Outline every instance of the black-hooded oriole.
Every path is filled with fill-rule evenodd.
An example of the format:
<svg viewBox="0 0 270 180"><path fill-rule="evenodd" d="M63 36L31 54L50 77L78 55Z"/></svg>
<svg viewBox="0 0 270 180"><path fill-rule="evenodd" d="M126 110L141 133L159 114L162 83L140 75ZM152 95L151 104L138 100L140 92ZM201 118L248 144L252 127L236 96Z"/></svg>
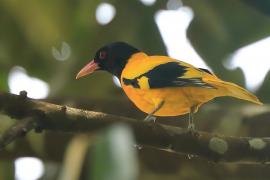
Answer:
<svg viewBox="0 0 270 180"><path fill-rule="evenodd" d="M223 81L207 69L197 68L187 63L165 56L150 56L126 43L122 42L116 42L105 46L98 50L93 60L84 67L77 75L77 79L98 70L105 70L118 77L121 83L122 88L130 100L142 111L148 114L145 120L148 120L155 116L176 116L190 113L189 124L189 128L194 128L193 119L193 113L195 113L202 104L216 97L223 96L230 96L252 102L258 104L262 104L255 95L252 94L243 88L233 83Z"/></svg>

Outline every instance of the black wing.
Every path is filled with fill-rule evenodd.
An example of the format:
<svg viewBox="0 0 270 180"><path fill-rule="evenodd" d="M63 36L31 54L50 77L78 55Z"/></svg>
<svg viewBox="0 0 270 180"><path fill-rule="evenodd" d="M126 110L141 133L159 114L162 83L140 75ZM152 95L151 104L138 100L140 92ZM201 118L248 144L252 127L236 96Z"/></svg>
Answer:
<svg viewBox="0 0 270 180"><path fill-rule="evenodd" d="M197 68L209 74L214 75L212 72L207 69L201 68Z"/></svg>
<svg viewBox="0 0 270 180"><path fill-rule="evenodd" d="M177 87L185 87L189 86L193 87L214 88L213 86L202 81L201 77L188 78L184 78L188 67L184 66L177 62L170 62L163 64L159 65L145 73L133 79L129 79L123 78L123 83L126 85L131 85L135 88L140 88L140 86L139 82L140 78L145 77L148 79L148 86L153 89L156 88Z"/></svg>

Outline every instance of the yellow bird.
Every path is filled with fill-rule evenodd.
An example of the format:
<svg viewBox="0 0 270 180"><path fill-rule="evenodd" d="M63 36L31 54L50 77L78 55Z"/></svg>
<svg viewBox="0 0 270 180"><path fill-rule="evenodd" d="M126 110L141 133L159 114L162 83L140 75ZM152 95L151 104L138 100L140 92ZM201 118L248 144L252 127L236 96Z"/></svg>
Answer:
<svg viewBox="0 0 270 180"><path fill-rule="evenodd" d="M150 56L126 43L122 42L114 42L99 49L96 53L94 59L83 68L77 75L76 80L95 71L104 70L118 77L121 83L122 88L130 100L142 111L149 115L144 120L151 120L155 116L177 116L189 113L189 124L188 128L194 129L193 115L201 105L216 97L225 96L230 96L252 102L258 104L262 104L255 95L252 94L243 88L233 83L223 81L207 69L197 68L187 63L165 56Z"/></svg>

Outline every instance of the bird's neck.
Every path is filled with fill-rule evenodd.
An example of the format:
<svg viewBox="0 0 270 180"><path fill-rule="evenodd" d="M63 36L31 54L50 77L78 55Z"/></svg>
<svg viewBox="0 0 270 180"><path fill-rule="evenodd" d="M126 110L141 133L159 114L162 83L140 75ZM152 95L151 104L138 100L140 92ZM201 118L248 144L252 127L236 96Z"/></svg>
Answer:
<svg viewBox="0 0 270 180"><path fill-rule="evenodd" d="M143 59L147 57L147 54L143 52L139 52L135 53L130 57L128 61L131 59L133 60L131 61L135 60L133 61L139 60L139 62L142 58Z"/></svg>
<svg viewBox="0 0 270 180"><path fill-rule="evenodd" d="M131 62L140 60L148 56L144 53L142 52L138 52L133 54L128 58L126 59L121 61L121 63L116 66L118 67L115 67L113 72L111 72L112 74L116 76L120 79L122 72L126 65Z"/></svg>
<svg viewBox="0 0 270 180"><path fill-rule="evenodd" d="M114 68L113 72L110 72L117 77L119 78L117 79L120 79L122 72L125 66L126 65L123 65L119 66L115 68Z"/></svg>

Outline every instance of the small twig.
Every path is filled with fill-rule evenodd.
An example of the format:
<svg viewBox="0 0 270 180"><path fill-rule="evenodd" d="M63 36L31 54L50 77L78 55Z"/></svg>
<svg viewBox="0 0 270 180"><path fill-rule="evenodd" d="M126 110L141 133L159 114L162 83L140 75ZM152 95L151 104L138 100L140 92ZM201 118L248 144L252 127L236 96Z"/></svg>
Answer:
<svg viewBox="0 0 270 180"><path fill-rule="evenodd" d="M35 120L33 118L29 117L21 120L17 122L5 131L1 137L0 135L0 150L2 149L16 139L20 137L24 137L26 134L28 132L35 128L35 124L36 124Z"/></svg>

